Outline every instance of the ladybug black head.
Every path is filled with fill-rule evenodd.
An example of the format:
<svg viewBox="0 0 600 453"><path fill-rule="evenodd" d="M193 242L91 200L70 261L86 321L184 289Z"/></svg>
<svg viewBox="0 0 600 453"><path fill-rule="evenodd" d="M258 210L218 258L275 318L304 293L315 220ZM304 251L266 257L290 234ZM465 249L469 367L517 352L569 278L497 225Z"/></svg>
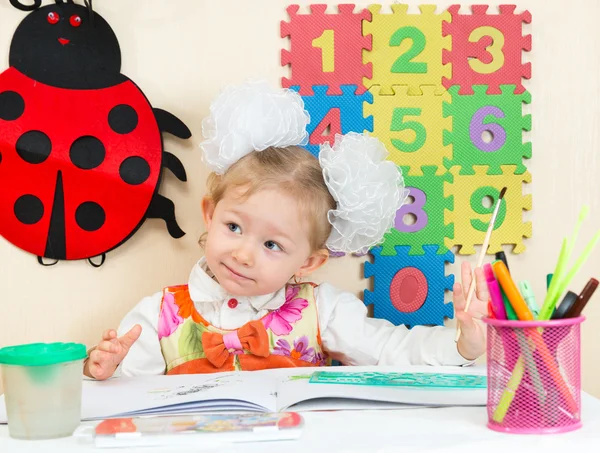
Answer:
<svg viewBox="0 0 600 453"><path fill-rule="evenodd" d="M19 25L13 37L10 49L9 60L10 65L29 77L41 83L61 88L78 89L98 89L115 85L124 79L120 72L121 60L119 43L109 24L98 14L92 10L91 0L84 0L86 6L76 5L73 0L56 0L56 4L41 7L41 0L36 0L30 5L24 5L18 0L10 0L12 5L23 11L31 11Z"/></svg>

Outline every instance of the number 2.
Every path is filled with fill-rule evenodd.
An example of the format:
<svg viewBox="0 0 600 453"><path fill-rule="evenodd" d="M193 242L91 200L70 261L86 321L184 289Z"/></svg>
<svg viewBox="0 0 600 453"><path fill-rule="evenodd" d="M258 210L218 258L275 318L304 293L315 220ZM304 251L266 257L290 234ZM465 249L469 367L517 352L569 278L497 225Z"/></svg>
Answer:
<svg viewBox="0 0 600 453"><path fill-rule="evenodd" d="M400 46L405 39L412 39L412 45L406 52L396 59L391 69L392 73L427 73L427 63L410 61L419 55L424 49L426 44L426 40L425 36L418 28L409 26L400 28L391 36L389 45L395 47Z"/></svg>

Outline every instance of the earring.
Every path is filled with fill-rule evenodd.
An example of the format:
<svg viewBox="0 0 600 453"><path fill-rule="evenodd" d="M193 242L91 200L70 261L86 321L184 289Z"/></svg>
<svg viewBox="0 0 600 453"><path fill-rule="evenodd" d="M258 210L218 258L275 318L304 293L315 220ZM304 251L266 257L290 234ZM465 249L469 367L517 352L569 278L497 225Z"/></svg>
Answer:
<svg viewBox="0 0 600 453"><path fill-rule="evenodd" d="M301 282L301 277L299 277L295 274L294 273L293 279L295 284L300 284Z"/></svg>

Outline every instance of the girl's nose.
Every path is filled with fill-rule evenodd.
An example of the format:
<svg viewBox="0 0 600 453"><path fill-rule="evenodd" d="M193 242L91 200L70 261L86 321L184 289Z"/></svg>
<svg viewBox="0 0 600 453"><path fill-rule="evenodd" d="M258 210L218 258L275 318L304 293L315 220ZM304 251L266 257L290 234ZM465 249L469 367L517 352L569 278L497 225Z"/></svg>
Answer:
<svg viewBox="0 0 600 453"><path fill-rule="evenodd" d="M232 255L235 260L239 263L244 266L251 266L253 263L253 255L251 247L246 243L242 244L240 246L233 251Z"/></svg>

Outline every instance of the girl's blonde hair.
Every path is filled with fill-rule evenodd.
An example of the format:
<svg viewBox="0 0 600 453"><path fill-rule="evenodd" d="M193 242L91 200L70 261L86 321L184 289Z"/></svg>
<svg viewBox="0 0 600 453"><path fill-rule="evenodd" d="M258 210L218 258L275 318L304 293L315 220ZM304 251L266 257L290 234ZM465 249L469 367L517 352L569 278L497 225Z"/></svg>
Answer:
<svg viewBox="0 0 600 453"><path fill-rule="evenodd" d="M329 191L324 181L321 167L318 160L310 152L298 146L291 146L283 148L270 147L262 151L249 153L234 164L222 176L211 172L207 181L207 196L211 198L215 205L224 197L227 190L234 188L247 188L242 196L246 199L255 193L266 188L276 188L286 193L297 201L301 210L301 215L308 223L310 233L309 238L312 252L324 248L332 227L328 220L328 211L336 208L336 203ZM206 233L200 237L200 244L204 246Z"/></svg>

